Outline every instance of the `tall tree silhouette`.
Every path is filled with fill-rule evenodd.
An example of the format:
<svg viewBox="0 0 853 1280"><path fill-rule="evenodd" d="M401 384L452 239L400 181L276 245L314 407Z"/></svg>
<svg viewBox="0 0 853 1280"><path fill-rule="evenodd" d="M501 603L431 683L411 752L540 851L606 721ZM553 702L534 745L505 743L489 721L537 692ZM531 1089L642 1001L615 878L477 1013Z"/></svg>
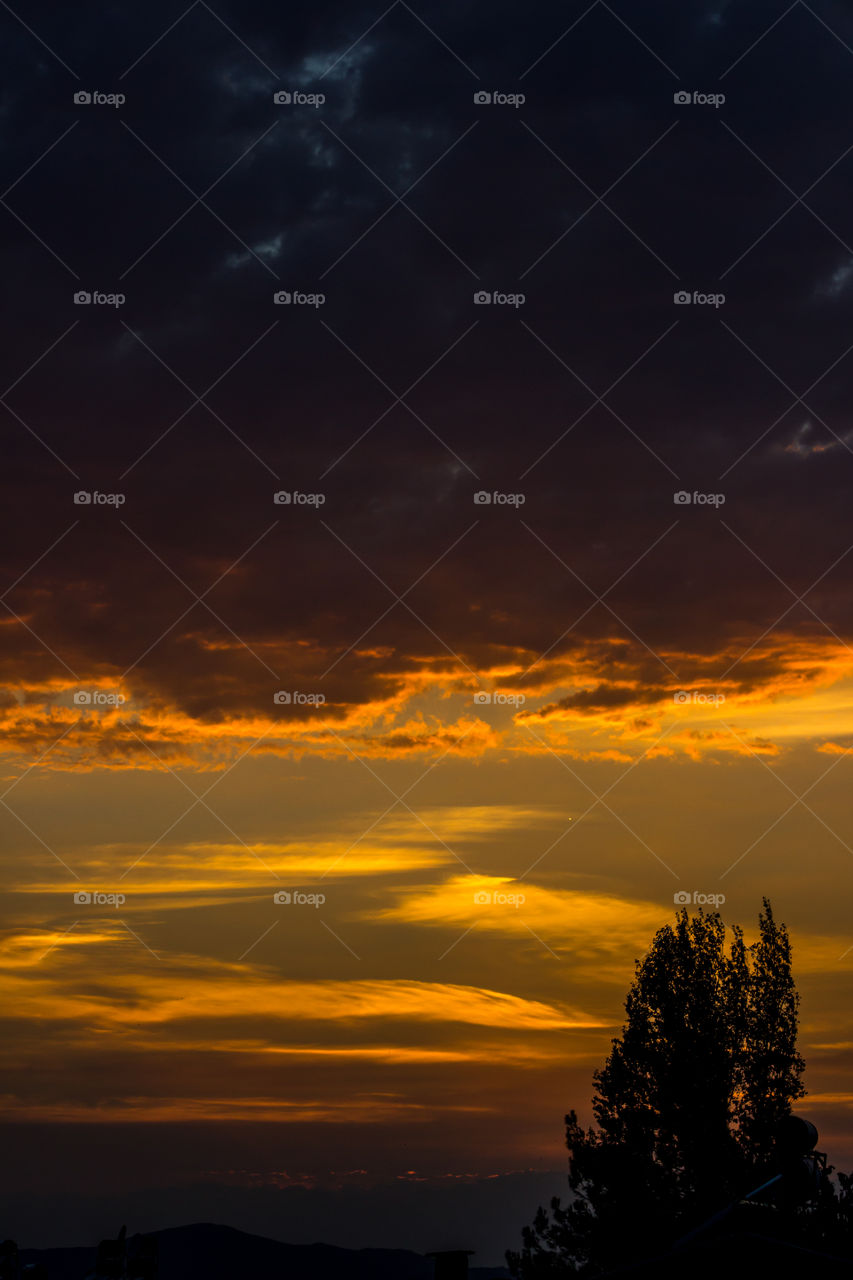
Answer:
<svg viewBox="0 0 853 1280"><path fill-rule="evenodd" d="M787 929L775 921L768 899L759 917L759 939L748 948L737 926L727 952L725 927L718 913L689 916L685 908L656 935L646 956L636 963L634 980L625 1002L626 1022L603 1068L594 1074L593 1128L583 1130L573 1110L566 1117L566 1140L570 1155L569 1184L573 1197L565 1207L557 1197L523 1231L523 1250L506 1255L513 1275L523 1280L594 1271L662 1250L678 1235L757 1183L771 1158L774 1128L804 1091L800 1078L805 1065L796 1048L798 997L791 973L791 949Z"/></svg>

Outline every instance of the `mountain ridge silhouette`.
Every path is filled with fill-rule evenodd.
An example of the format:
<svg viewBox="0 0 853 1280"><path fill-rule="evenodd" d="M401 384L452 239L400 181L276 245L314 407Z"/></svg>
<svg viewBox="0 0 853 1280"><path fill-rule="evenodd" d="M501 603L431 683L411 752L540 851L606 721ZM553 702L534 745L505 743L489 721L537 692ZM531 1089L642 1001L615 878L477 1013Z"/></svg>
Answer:
<svg viewBox="0 0 853 1280"><path fill-rule="evenodd" d="M231 1280L246 1274L278 1274L284 1278L310 1275L313 1280L432 1280L435 1265L423 1256L407 1250L374 1248L354 1250L324 1244L292 1245L241 1231L223 1224L199 1223L148 1233L159 1239L160 1269L158 1280L184 1280L189 1275L204 1275L207 1280ZM21 1263L40 1263L47 1268L51 1280L82 1280L94 1267L96 1247L77 1247L21 1250ZM471 1267L471 1280L508 1280L509 1272L503 1267Z"/></svg>

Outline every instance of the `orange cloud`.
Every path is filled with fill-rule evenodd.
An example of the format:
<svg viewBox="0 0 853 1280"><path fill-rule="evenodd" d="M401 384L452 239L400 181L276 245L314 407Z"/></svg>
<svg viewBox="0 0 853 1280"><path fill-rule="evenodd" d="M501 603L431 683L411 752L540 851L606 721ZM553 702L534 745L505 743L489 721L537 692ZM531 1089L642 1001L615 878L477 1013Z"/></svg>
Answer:
<svg viewBox="0 0 853 1280"><path fill-rule="evenodd" d="M586 892L551 889L523 880L503 876L455 875L439 883L400 891L394 905L371 913L373 919L459 930L470 928L518 936L526 928L542 935L555 950L571 950L572 955L645 950L652 935L672 918L672 902L657 904Z"/></svg>
<svg viewBox="0 0 853 1280"><path fill-rule="evenodd" d="M373 673L367 686L355 688L333 671L324 704L275 704L273 682L254 679L240 699L226 674L211 673L210 704L193 708L152 688L138 671L122 683L99 671L75 685L66 678L29 683L0 697L0 722L7 754L50 769L153 770L184 767L219 771L243 751L294 758L310 755L330 759L355 754L367 759L451 756L475 760L501 750L533 755L552 746L579 760L629 762L665 734L668 750L695 760L714 753L775 755L789 742L820 736L853 734L853 650L830 638L774 635L754 646L730 643L712 655L670 651L660 655L678 675L670 676L651 655L624 641L590 642L571 653L536 662L535 655L502 649L488 656L478 677L451 658L408 659L392 673ZM290 682L308 690L322 685L319 656L302 644L290 644L287 656L299 655L299 675ZM392 660L385 649L357 650L353 660L379 668ZM81 688L93 701L77 706L73 699ZM211 652L232 651L231 642L211 644ZM485 707L474 698L481 690L491 695ZM221 686L223 709L216 710L216 686ZM102 700L123 697L118 707Z"/></svg>

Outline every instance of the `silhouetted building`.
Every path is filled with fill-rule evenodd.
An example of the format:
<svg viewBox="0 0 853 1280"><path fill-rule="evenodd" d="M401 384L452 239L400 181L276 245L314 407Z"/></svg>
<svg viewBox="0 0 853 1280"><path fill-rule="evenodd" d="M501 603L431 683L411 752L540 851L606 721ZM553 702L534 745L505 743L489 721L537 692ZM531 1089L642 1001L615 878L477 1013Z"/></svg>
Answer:
<svg viewBox="0 0 853 1280"><path fill-rule="evenodd" d="M159 1245L156 1237L149 1235L138 1235L131 1238L128 1246L127 1273L129 1280L155 1280L158 1274L159 1254Z"/></svg>
<svg viewBox="0 0 853 1280"><path fill-rule="evenodd" d="M31 1263L21 1267L19 1251L16 1242L12 1240L5 1240L0 1245L0 1280L48 1280L48 1271L41 1263Z"/></svg>
<svg viewBox="0 0 853 1280"><path fill-rule="evenodd" d="M790 1277L850 1276L850 1261L800 1246L774 1237L752 1232L733 1232L719 1235L713 1239L699 1239L687 1248L674 1251L666 1255L602 1274L601 1280L611 1276L615 1280L694 1280L758 1280L765 1276Z"/></svg>
<svg viewBox="0 0 853 1280"><path fill-rule="evenodd" d="M804 1117L791 1114L780 1123L776 1131L774 1164L776 1172L758 1187L710 1217L679 1240L668 1253L608 1271L601 1275L636 1280L718 1280L723 1273L727 1280L753 1280L769 1273L784 1275L851 1275L850 1260L813 1249L795 1239L791 1230L794 1209L813 1198L826 1175L826 1154L814 1150L819 1137L816 1127Z"/></svg>
<svg viewBox="0 0 853 1280"><path fill-rule="evenodd" d="M123 1225L117 1237L104 1239L99 1243L97 1251L95 1271L87 1280L127 1280L126 1255L126 1226Z"/></svg>
<svg viewBox="0 0 853 1280"><path fill-rule="evenodd" d="M17 1243L11 1239L0 1242L0 1280L18 1280L19 1270L19 1259Z"/></svg>
<svg viewBox="0 0 853 1280"><path fill-rule="evenodd" d="M450 1251L439 1251L428 1253L426 1257L435 1259L435 1280L467 1280L468 1274L468 1258L473 1255L474 1251L452 1250Z"/></svg>

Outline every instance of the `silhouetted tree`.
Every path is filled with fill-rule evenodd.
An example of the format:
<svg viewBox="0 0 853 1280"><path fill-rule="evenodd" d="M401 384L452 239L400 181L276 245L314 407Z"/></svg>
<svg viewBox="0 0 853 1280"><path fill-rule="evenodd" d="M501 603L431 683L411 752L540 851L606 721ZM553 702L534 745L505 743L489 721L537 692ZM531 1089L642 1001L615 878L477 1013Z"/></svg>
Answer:
<svg viewBox="0 0 853 1280"><path fill-rule="evenodd" d="M593 1128L581 1128L574 1110L565 1118L572 1198L565 1207L557 1197L523 1230L523 1250L506 1256L513 1275L523 1280L587 1273L663 1250L678 1235L757 1184L772 1158L774 1128L804 1091L800 1078L805 1065L796 1048L798 997L791 973L791 949L787 929L774 920L770 903L764 899L757 943L747 947L737 926L727 952L725 927L718 913L689 916L685 908L656 935L646 956L635 964L635 979L625 1002L626 1022L603 1068L594 1074Z"/></svg>

